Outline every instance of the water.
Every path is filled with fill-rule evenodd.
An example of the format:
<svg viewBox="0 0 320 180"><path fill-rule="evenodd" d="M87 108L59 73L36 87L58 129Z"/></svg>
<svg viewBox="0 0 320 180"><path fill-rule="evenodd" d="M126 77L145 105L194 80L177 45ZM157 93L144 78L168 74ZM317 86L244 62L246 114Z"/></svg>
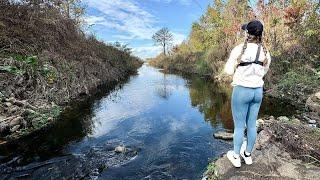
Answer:
<svg viewBox="0 0 320 180"><path fill-rule="evenodd" d="M230 107L230 98L231 90L229 86L221 86L200 77L186 77L170 74L165 74L154 68L144 65L139 70L138 75L132 77L125 83L119 86L110 92L89 99L64 112L61 121L48 131L38 136L26 139L18 144L0 148L0 155L9 155L0 161L2 177L47 178L58 178L62 177L71 178L84 177L91 179L200 179L208 163L232 147L230 142L213 138L213 133L219 130L232 130L233 126ZM260 115L270 114L275 115L290 114L293 109L273 100L265 99ZM128 152L124 154L117 154L112 151L118 145L128 146Z"/></svg>

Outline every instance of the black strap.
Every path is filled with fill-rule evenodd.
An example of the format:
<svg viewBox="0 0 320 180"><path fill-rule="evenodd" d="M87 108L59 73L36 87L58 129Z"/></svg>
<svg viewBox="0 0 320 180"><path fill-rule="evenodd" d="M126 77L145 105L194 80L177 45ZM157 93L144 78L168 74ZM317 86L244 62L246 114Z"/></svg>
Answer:
<svg viewBox="0 0 320 180"><path fill-rule="evenodd" d="M252 62L243 62L239 63L238 67L239 66L247 66L253 63L263 66L263 62L259 61L256 61Z"/></svg>
<svg viewBox="0 0 320 180"><path fill-rule="evenodd" d="M257 55L256 53L255 63L257 64L258 61L259 63L259 59L261 48L261 44L258 45Z"/></svg>
<svg viewBox="0 0 320 180"><path fill-rule="evenodd" d="M263 62L259 61L259 59L261 48L261 43L260 45L259 43L258 48L256 55L255 61L251 62L240 62L238 66L247 66L253 63L263 66Z"/></svg>

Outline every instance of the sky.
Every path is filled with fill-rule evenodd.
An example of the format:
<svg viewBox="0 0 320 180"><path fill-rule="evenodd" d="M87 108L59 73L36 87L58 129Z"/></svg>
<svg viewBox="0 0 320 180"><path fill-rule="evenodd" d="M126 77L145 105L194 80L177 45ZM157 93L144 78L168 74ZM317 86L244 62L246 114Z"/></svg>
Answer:
<svg viewBox="0 0 320 180"><path fill-rule="evenodd" d="M107 42L113 42L118 41L124 44L128 44L133 50L133 54L143 59L150 57L154 57L161 52L161 47L155 46L151 36L158 30L163 27L167 27L172 32L174 39L173 44L178 44L187 38L190 32L192 23L198 20L204 13L212 0L83 0L87 7L87 11L85 17L85 21L89 28L87 29L88 33L92 33L100 40Z"/></svg>

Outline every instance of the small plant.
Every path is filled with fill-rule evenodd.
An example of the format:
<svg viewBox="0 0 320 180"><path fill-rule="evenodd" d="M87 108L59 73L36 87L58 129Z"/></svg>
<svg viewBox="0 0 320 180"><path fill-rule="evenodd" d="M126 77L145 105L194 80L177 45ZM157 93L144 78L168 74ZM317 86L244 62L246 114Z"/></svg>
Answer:
<svg viewBox="0 0 320 180"><path fill-rule="evenodd" d="M207 171L206 169L205 175L207 175L209 180L217 180L219 179L219 175L218 172L217 167L213 161L212 163L210 163L207 167Z"/></svg>
<svg viewBox="0 0 320 180"><path fill-rule="evenodd" d="M320 128L314 128L313 131L314 135L319 136L320 136Z"/></svg>
<svg viewBox="0 0 320 180"><path fill-rule="evenodd" d="M29 65L33 65L34 66L38 64L38 57L36 56L26 56L20 55L16 55L15 54L14 59L21 62L24 62Z"/></svg>
<svg viewBox="0 0 320 180"><path fill-rule="evenodd" d="M34 129L39 129L47 125L49 121L54 119L58 118L61 112L61 107L56 105L55 105L48 109L40 109L37 111L28 115L28 119L32 119L33 120L32 124Z"/></svg>
<svg viewBox="0 0 320 180"><path fill-rule="evenodd" d="M56 74L52 67L47 64L45 64L45 66L44 64L40 70L38 70L42 73L40 74L46 78L48 83L51 84L55 81L56 77Z"/></svg>
<svg viewBox="0 0 320 180"><path fill-rule="evenodd" d="M18 75L22 75L26 72L25 71L20 69L15 66L11 66L10 65L6 66L0 66L0 70L5 71L12 74Z"/></svg>

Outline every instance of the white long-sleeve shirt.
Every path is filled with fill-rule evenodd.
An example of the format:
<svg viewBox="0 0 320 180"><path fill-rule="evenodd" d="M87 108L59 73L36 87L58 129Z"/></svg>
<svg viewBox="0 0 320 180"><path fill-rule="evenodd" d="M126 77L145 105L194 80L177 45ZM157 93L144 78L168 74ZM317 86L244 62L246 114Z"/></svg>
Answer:
<svg viewBox="0 0 320 180"><path fill-rule="evenodd" d="M267 64L266 66L262 66L258 64L253 63L249 65L245 66L240 66L236 67L237 59L241 54L242 49L244 44L242 43L234 48L231 52L230 56L224 68L224 72L229 75L233 75L233 82L230 84L233 86L239 85L241 86L253 88L262 87L264 83L263 78L269 69L269 68L271 61L271 57L269 52L268 51L266 55L265 54L262 46L261 49L260 55L258 60L263 62L266 56L267 60ZM242 62L251 62L255 61L257 50L258 52L258 45L254 43L249 43L248 42L247 47L242 56L241 59Z"/></svg>

